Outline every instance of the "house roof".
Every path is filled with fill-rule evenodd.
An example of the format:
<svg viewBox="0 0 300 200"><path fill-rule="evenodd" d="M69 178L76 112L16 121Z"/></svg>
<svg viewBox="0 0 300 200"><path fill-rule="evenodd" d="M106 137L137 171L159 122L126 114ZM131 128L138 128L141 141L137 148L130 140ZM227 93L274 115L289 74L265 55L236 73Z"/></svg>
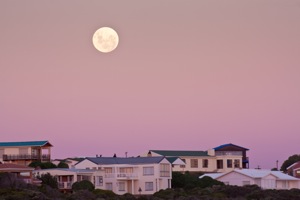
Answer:
<svg viewBox="0 0 300 200"><path fill-rule="evenodd" d="M217 179L230 173L235 172L239 173L252 178L262 178L269 175L272 175L276 177L280 180L300 180L296 178L283 173L281 171L277 171L253 169L235 169L231 171L226 173L219 173L205 174L199 177L200 178L204 177L205 176L209 176L215 179Z"/></svg>
<svg viewBox="0 0 300 200"><path fill-rule="evenodd" d="M248 149L243 147L230 143L226 144L224 144L214 148L214 150L218 150L217 151L227 147L233 147L240 148L246 150L250 150Z"/></svg>
<svg viewBox="0 0 300 200"><path fill-rule="evenodd" d="M150 152L153 152L160 155L168 157L173 157L190 156L209 156L207 152L208 151L186 151L170 150L150 150Z"/></svg>
<svg viewBox="0 0 300 200"><path fill-rule="evenodd" d="M286 168L287 169L293 168L294 166L299 165L300 165L300 161L298 161L294 163Z"/></svg>
<svg viewBox="0 0 300 200"><path fill-rule="evenodd" d="M0 147L10 147L25 146L37 146L41 147L44 146L48 146L52 147L54 145L52 145L47 141L24 141L22 142L0 142Z"/></svg>
<svg viewBox="0 0 300 200"><path fill-rule="evenodd" d="M86 159L96 164L148 164L159 163L165 158L161 156L157 157L131 157L127 158L111 157L87 157Z"/></svg>
<svg viewBox="0 0 300 200"><path fill-rule="evenodd" d="M282 180L300 180L300 179L294 177L287 174L283 173L280 171L271 171L271 173L279 179Z"/></svg>
<svg viewBox="0 0 300 200"><path fill-rule="evenodd" d="M200 178L200 179L206 176L210 177L214 179L216 179L223 175L225 173L206 173L208 174L204 174L198 177Z"/></svg>
<svg viewBox="0 0 300 200"><path fill-rule="evenodd" d="M15 164L9 163L2 163L4 164L0 164L0 171L3 172L12 172L27 171L32 171L35 169L33 168L22 165Z"/></svg>
<svg viewBox="0 0 300 200"><path fill-rule="evenodd" d="M166 157L167 160L171 163L175 162L175 161L180 158L177 157Z"/></svg>

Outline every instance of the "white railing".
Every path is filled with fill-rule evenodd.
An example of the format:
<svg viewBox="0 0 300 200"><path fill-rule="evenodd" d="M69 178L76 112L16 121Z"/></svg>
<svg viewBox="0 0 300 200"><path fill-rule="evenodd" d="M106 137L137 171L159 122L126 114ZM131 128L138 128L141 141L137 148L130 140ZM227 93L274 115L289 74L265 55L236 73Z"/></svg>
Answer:
<svg viewBox="0 0 300 200"><path fill-rule="evenodd" d="M134 178L138 177L138 174L136 173L106 173L105 176L105 178L126 178L126 179L130 178Z"/></svg>
<svg viewBox="0 0 300 200"><path fill-rule="evenodd" d="M242 156L242 152L240 151L219 151L221 152L216 152L216 156L227 156L225 155L232 156Z"/></svg>
<svg viewBox="0 0 300 200"><path fill-rule="evenodd" d="M58 182L58 188L61 189L71 189L72 187L72 183L74 182Z"/></svg>

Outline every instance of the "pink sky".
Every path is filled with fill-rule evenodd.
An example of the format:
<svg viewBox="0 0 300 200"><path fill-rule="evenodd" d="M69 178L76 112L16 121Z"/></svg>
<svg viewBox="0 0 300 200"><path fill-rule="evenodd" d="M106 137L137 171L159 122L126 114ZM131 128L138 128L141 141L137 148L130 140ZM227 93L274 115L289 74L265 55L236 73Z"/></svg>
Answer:
<svg viewBox="0 0 300 200"><path fill-rule="evenodd" d="M291 155L299 154L300 110L300 0L199 0L181 1L177 0L155 1L101 1L97 0L85 1L68 0L64 1L19 1L5 0L0 2L0 127L1 141L49 140L54 146L52 150L53 158L102 155L111 156L115 153L119 156L135 156L151 149L186 150L205 150L227 143L232 143L249 148L250 167L274 168L278 159L279 165ZM103 26L110 26L119 33L120 41L118 48L110 54L99 53L92 45L93 32Z"/></svg>

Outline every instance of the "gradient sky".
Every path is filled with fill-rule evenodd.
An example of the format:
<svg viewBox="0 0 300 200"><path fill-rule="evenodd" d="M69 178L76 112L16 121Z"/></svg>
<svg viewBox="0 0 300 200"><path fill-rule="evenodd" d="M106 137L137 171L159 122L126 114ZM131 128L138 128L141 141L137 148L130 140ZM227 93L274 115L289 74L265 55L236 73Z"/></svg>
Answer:
<svg viewBox="0 0 300 200"><path fill-rule="evenodd" d="M300 112L300 0L178 0L150 1L130 0L126 1L76 0L32 1L0 0L0 127L1 141L17 141L48 140L53 144L52 153L53 158L102 155L111 156L115 153L119 156L136 156L150 149L185 150L205 150L227 143L231 143L249 148L250 167L274 168L278 159L279 165L291 155L299 154ZM98 52L92 45L92 34L102 26L112 27L119 33L120 43L115 51L106 54Z"/></svg>

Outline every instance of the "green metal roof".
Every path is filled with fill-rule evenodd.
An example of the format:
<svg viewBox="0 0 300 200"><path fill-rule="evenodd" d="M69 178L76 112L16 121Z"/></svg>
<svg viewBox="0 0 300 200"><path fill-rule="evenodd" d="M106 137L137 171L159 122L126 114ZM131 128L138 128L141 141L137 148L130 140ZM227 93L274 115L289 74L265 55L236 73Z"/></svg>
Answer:
<svg viewBox="0 0 300 200"><path fill-rule="evenodd" d="M178 159L182 160L178 157L166 157L167 160L172 164Z"/></svg>
<svg viewBox="0 0 300 200"><path fill-rule="evenodd" d="M22 142L0 142L0 147L12 147L27 146L44 146L48 145L49 146L53 146L47 141L26 141Z"/></svg>
<svg viewBox="0 0 300 200"><path fill-rule="evenodd" d="M151 152L164 156L168 157L170 156L174 157L189 156L193 157L194 156L208 156L208 155L207 151L185 151L169 150L150 150Z"/></svg>

